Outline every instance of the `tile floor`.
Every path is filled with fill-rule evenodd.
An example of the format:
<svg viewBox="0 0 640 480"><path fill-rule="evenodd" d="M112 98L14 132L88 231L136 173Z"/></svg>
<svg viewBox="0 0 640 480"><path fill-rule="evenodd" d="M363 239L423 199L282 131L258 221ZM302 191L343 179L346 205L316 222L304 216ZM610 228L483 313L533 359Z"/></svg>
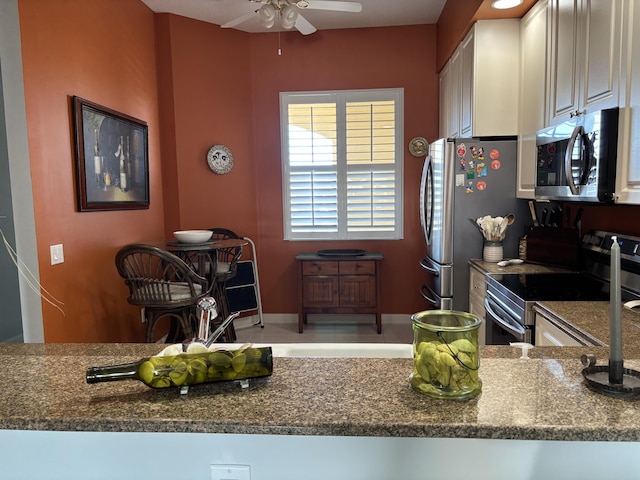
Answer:
<svg viewBox="0 0 640 480"><path fill-rule="evenodd" d="M377 334L375 323L358 319L342 318L338 320L316 319L309 318L302 334L298 333L297 322L275 321L266 318L264 329L258 325L254 326L245 326L242 322L236 323L237 342L271 343L413 343L413 334L410 322L402 323L385 323L383 318L382 334Z"/></svg>

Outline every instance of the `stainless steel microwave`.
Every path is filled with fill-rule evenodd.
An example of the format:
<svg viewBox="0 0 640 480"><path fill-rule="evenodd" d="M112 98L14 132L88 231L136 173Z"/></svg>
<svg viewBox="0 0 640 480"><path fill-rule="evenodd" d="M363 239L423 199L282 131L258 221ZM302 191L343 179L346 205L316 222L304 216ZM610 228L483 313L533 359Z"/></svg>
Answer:
<svg viewBox="0 0 640 480"><path fill-rule="evenodd" d="M536 140L537 148L535 197L539 200L553 200L598 203L610 203L614 201L619 114L619 108L612 108L587 114L557 125L538 131Z"/></svg>

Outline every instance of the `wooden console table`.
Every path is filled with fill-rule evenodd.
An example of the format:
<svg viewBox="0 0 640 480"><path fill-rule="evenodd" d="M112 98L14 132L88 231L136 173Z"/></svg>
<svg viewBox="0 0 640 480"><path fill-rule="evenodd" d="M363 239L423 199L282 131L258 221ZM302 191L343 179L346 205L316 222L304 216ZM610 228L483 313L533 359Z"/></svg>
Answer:
<svg viewBox="0 0 640 480"><path fill-rule="evenodd" d="M324 256L313 253L304 253L296 256L299 269L298 287L299 295L298 308L298 323L299 333L303 333L303 324L307 323L307 314L321 314L325 313L336 314L376 314L377 334L382 332L381 321L381 304L380 262L384 257L379 253L367 253L357 256Z"/></svg>

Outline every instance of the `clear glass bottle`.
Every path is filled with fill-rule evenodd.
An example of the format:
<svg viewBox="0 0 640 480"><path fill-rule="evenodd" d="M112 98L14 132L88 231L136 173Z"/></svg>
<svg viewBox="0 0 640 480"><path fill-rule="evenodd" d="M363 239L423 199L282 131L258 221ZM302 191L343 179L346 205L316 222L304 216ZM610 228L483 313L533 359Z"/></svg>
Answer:
<svg viewBox="0 0 640 480"><path fill-rule="evenodd" d="M478 334L482 319L470 313L446 310L433 310L415 313L411 318L414 334L413 354L414 366L409 378L411 386L417 391L433 397L442 398L461 399L470 398L480 392L482 383L479 377Z"/></svg>
<svg viewBox="0 0 640 480"><path fill-rule="evenodd" d="M179 387L204 383L262 377L271 375L273 370L272 347L260 347L235 350L220 350L204 353L183 353L178 355L158 356L144 358L136 362L119 365L89 368L86 373L86 383L92 383L116 381L133 379L138 380L153 388Z"/></svg>

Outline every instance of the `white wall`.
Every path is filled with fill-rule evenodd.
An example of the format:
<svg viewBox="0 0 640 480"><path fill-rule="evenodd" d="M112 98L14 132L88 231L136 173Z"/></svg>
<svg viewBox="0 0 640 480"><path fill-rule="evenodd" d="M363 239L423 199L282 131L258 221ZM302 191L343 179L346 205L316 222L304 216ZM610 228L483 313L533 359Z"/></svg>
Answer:
<svg viewBox="0 0 640 480"><path fill-rule="evenodd" d="M114 479L123 480L207 480L211 479L210 465L250 465L250 480L421 480L428 479L527 480L637 479L640 468L640 444L636 442L555 442L535 441L427 438L325 437L285 435L234 435L214 434L5 431L0 431L0 444L2 448L2 478L17 480L47 479L82 480Z"/></svg>

